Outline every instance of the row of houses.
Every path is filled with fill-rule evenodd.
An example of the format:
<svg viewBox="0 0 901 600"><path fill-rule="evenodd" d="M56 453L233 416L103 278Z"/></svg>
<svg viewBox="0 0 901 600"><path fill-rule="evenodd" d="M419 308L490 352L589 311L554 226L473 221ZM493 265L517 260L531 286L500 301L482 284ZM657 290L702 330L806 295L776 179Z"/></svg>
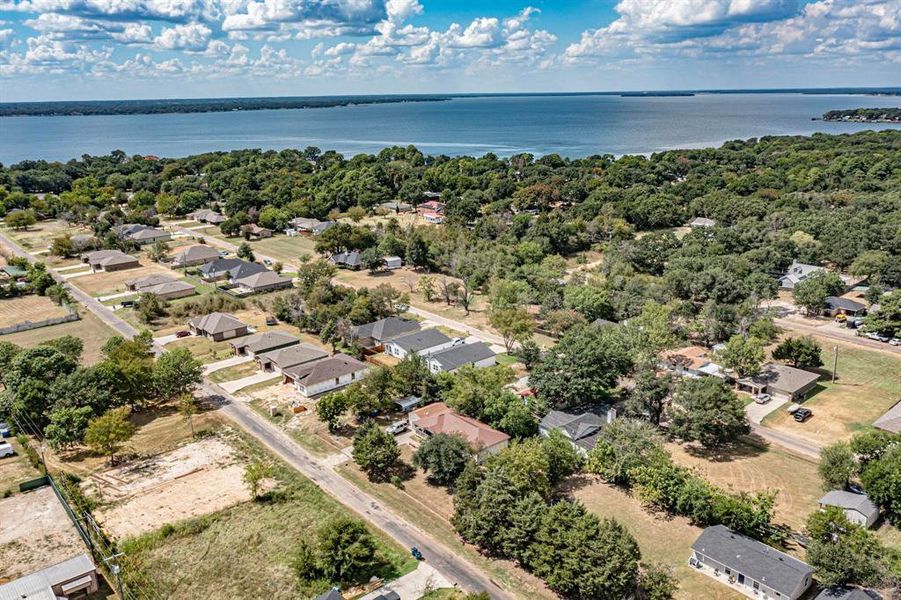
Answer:
<svg viewBox="0 0 901 600"><path fill-rule="evenodd" d="M235 289L236 293L240 294L261 293L290 288L294 285L292 280L280 275L260 264L236 258L217 258L201 265L199 271L201 278L208 282L226 282Z"/></svg>
<svg viewBox="0 0 901 600"><path fill-rule="evenodd" d="M329 256L329 262L340 268L344 268L354 270L359 270L362 266L361 252L354 250L354 251L334 253ZM384 257L382 265L382 270L395 270L400 268L404 265L402 257L391 255Z"/></svg>

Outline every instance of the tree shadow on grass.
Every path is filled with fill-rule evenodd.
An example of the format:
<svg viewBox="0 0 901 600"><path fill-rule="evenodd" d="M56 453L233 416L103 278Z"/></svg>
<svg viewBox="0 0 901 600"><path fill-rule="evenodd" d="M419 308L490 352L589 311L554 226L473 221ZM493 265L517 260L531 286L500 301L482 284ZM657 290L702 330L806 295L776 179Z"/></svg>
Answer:
<svg viewBox="0 0 901 600"><path fill-rule="evenodd" d="M697 444L683 444L684 451L692 457L714 462L720 463L756 457L767 452L769 448L769 443L754 434L750 434L731 445L715 448L706 448Z"/></svg>

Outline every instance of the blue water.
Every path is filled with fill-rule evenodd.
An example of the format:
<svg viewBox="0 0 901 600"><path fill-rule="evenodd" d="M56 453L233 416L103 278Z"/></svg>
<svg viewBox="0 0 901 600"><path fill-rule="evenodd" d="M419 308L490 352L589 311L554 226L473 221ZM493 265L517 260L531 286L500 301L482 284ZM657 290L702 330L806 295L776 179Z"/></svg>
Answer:
<svg viewBox="0 0 901 600"><path fill-rule="evenodd" d="M616 155L715 145L727 140L774 135L824 133L848 133L868 129L899 128L895 125L812 122L811 118L833 109L901 106L901 97L874 97L858 95L809 95L781 93L775 94L712 94L689 97L534 96L458 98L442 102L379 104L330 108L189 114L0 118L0 162L8 164L25 159L66 160L86 154L105 154L117 148L129 154L152 154L171 158L208 151L247 148L282 149L312 145L350 155L361 152L376 152L385 146L414 144L428 154L480 155L490 151L504 156L526 151L539 155L555 152L572 158L607 152Z"/></svg>

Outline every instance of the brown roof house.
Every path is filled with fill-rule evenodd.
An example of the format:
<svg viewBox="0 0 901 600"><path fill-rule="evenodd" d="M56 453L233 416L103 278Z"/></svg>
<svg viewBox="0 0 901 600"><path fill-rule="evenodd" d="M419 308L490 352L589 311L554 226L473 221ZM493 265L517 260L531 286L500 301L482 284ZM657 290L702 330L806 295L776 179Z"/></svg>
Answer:
<svg viewBox="0 0 901 600"><path fill-rule="evenodd" d="M234 350L236 355L243 355L256 356L263 353L297 344L301 341L296 337L282 331L275 330L254 334L234 340L230 344Z"/></svg>
<svg viewBox="0 0 901 600"><path fill-rule="evenodd" d="M248 334L248 326L230 314L218 312L214 312L207 315L193 318L188 321L189 329L196 335L202 336L214 341L223 341Z"/></svg>
<svg viewBox="0 0 901 600"><path fill-rule="evenodd" d="M429 436L441 433L445 434L458 435L467 441L472 449L474 457L477 462L481 462L491 455L496 453L508 445L509 436L479 421L455 412L443 402L437 402L415 410L409 413L409 421L414 430L421 435Z"/></svg>
<svg viewBox="0 0 901 600"><path fill-rule="evenodd" d="M88 263L93 271L104 271L109 272L141 267L139 260L118 250L99 250L84 254L82 257L83 262Z"/></svg>
<svg viewBox="0 0 901 600"><path fill-rule="evenodd" d="M142 245L153 243L157 241L166 241L172 238L170 233L157 228L141 224L124 224L113 229L120 238Z"/></svg>
<svg viewBox="0 0 901 600"><path fill-rule="evenodd" d="M185 281L177 280L157 284L140 289L139 292L143 294L152 294L164 300L170 300L190 296L196 293L195 287Z"/></svg>
<svg viewBox="0 0 901 600"><path fill-rule="evenodd" d="M191 246L180 252L175 255L170 263L173 268L183 268L201 265L211 262L220 258L219 251L207 245L198 244L198 245Z"/></svg>
<svg viewBox="0 0 901 600"><path fill-rule="evenodd" d="M292 279L280 276L273 271L266 270L246 276L234 279L232 283L238 286L238 293L243 294L263 293L283 289L293 288L293 283Z"/></svg>
<svg viewBox="0 0 901 600"><path fill-rule="evenodd" d="M271 229L263 228L256 224L249 224L241 227L241 232L246 235L258 239L271 237L273 233Z"/></svg>
<svg viewBox="0 0 901 600"><path fill-rule="evenodd" d="M696 378L711 375L721 377L725 377L722 367L711 360L712 352L707 348L700 346L690 346L664 354L659 365L666 370L682 377Z"/></svg>
<svg viewBox="0 0 901 600"><path fill-rule="evenodd" d="M300 394L307 398L316 396L351 384L362 379L370 368L364 363L350 356L341 354L336 355L309 363L290 367L281 371L285 378L285 383L291 383Z"/></svg>
<svg viewBox="0 0 901 600"><path fill-rule="evenodd" d="M306 364L328 357L329 353L309 344L300 343L286 347L255 354L255 359L261 369L265 372L276 372L281 373L288 368Z"/></svg>
<svg viewBox="0 0 901 600"><path fill-rule="evenodd" d="M819 374L788 366L774 363L769 363L762 366L760 373L752 377L740 379L738 383L739 388L744 389L754 394L766 393L778 399L786 399L790 401L801 401L805 399L810 391L815 387L819 378Z"/></svg>

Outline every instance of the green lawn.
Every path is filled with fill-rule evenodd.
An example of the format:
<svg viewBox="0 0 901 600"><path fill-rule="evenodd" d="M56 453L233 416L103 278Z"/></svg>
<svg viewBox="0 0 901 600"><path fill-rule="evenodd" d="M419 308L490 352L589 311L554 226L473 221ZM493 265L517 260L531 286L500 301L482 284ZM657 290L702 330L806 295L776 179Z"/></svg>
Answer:
<svg viewBox="0 0 901 600"><path fill-rule="evenodd" d="M302 542L311 540L320 527L334 517L347 515L348 511L314 484L246 438L237 439L238 452L248 457L259 457L271 464L278 487L266 500L243 503L213 514L180 522L145 535L123 541L119 546L125 554L123 560L123 580L133 589L152 589L158 596L172 599L215 598L259 598L280 599L309 598L328 589L329 582L306 583L296 578L292 562ZM415 569L416 562L407 551L378 531L373 531L377 539L379 554L385 563L377 575L392 580Z"/></svg>
<svg viewBox="0 0 901 600"><path fill-rule="evenodd" d="M796 423L785 410L774 411L763 420L764 425L812 440L824 445L848 439L856 432L870 429L874 420L880 416L901 397L901 377L895 375L901 371L901 359L884 352L869 350L848 344L839 343L838 379L834 385L830 380L830 374L824 371L818 387L804 405L813 411L813 417L804 423ZM837 342L819 339L823 350L823 360L831 366L831 349Z"/></svg>

